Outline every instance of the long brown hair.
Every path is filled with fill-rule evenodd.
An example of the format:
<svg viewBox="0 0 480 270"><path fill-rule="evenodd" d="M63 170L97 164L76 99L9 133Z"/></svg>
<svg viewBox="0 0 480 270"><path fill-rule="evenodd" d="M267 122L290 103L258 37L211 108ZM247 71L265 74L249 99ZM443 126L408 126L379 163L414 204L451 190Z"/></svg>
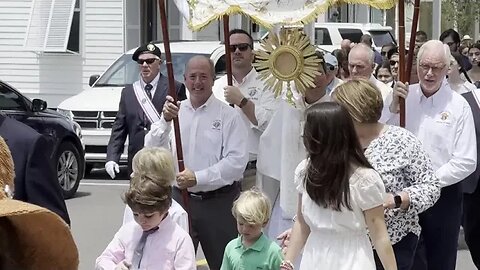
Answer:
<svg viewBox="0 0 480 270"><path fill-rule="evenodd" d="M305 121L303 141L307 151L309 160L306 168L304 181L307 193L317 204L326 208L330 208L336 211L341 211L343 206L352 211L350 200L349 180L351 173L351 167L352 163L361 167L372 168L372 167L364 155L354 128L353 121L347 110L339 104L332 102L326 102L313 105L305 111Z"/></svg>

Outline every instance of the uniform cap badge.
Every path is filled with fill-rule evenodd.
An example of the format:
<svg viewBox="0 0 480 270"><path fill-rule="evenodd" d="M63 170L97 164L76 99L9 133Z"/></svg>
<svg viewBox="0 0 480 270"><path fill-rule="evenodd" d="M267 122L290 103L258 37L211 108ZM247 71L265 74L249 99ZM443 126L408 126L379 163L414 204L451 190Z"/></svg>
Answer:
<svg viewBox="0 0 480 270"><path fill-rule="evenodd" d="M154 51L155 50L155 46L153 44L149 44L148 43L147 48L149 51Z"/></svg>

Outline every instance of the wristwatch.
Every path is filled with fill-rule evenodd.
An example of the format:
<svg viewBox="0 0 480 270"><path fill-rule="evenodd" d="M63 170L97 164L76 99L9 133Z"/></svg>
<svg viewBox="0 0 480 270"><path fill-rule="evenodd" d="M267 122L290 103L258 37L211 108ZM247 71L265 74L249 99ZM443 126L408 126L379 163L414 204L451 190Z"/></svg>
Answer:
<svg viewBox="0 0 480 270"><path fill-rule="evenodd" d="M402 197L400 195L396 194L394 196L395 208L400 208L402 203Z"/></svg>
<svg viewBox="0 0 480 270"><path fill-rule="evenodd" d="M239 105L237 106L240 108L244 107L247 103L248 101L248 100L245 96L241 101Z"/></svg>

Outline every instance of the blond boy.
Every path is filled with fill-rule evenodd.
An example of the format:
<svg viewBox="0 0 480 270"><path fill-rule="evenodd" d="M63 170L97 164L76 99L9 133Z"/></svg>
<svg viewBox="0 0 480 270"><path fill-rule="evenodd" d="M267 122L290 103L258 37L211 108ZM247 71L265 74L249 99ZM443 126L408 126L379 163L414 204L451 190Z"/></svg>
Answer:
<svg viewBox="0 0 480 270"><path fill-rule="evenodd" d="M263 234L262 229L267 225L271 212L271 207L270 202L266 195L259 191L253 189L241 193L239 197L234 203L232 209L232 213L237 222L238 237L229 242L225 249L221 270L257 269L274 270L279 269L282 258L281 248L276 243L269 239Z"/></svg>

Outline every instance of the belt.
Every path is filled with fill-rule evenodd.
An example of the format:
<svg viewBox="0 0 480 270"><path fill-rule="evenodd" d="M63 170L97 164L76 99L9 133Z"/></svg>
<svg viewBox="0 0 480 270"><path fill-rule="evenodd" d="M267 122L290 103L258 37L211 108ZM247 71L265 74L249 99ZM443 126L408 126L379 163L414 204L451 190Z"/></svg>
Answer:
<svg viewBox="0 0 480 270"><path fill-rule="evenodd" d="M188 192L189 197L193 199L202 200L213 198L221 194L229 193L239 187L238 182L234 182L233 184L224 186L215 190L203 192ZM175 188L179 190L176 186Z"/></svg>

